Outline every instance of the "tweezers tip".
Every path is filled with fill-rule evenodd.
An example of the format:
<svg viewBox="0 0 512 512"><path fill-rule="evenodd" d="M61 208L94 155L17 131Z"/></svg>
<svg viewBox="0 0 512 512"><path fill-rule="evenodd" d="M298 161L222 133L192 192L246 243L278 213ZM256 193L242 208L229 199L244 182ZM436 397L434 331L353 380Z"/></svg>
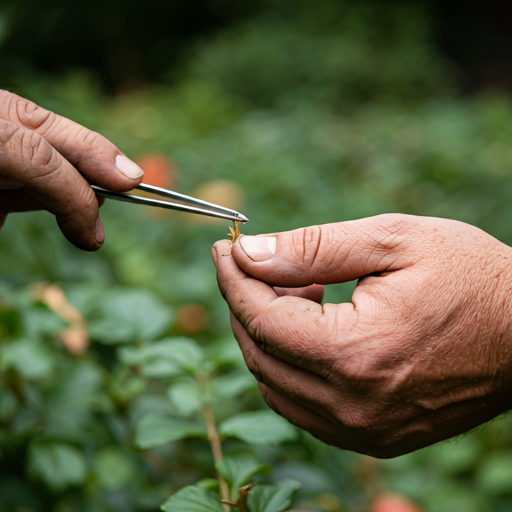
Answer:
<svg viewBox="0 0 512 512"><path fill-rule="evenodd" d="M243 215L239 213L237 215L237 220L241 222L245 222L244 223L249 221L249 219Z"/></svg>

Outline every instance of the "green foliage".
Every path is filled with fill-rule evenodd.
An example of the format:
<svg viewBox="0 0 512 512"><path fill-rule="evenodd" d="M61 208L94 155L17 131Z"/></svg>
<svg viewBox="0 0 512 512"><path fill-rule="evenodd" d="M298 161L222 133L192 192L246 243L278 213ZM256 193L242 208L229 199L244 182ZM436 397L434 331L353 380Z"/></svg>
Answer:
<svg viewBox="0 0 512 512"><path fill-rule="evenodd" d="M271 468L269 465L262 464L253 458L239 458L235 459L227 458L223 458L217 465L217 469L226 481L230 489L230 500L235 501L238 499L239 489L246 484L247 484L250 478L257 474L265 474L270 472Z"/></svg>
<svg viewBox="0 0 512 512"><path fill-rule="evenodd" d="M510 464L510 460L512 455L512 449L507 451L492 454L484 459L479 471L478 477L481 488L487 493L494 495L508 495L512 486L512 469Z"/></svg>
<svg viewBox="0 0 512 512"><path fill-rule="evenodd" d="M217 495L200 487L194 486L189 486L182 489L172 496L162 505L162 509L166 512L224 512Z"/></svg>
<svg viewBox="0 0 512 512"><path fill-rule="evenodd" d="M173 441L195 436L205 436L206 432L203 426L200 424L168 416L152 415L145 417L138 426L135 441L140 448L146 449Z"/></svg>
<svg viewBox="0 0 512 512"><path fill-rule="evenodd" d="M248 412L239 414L231 418L220 424L219 429L219 433L224 436L232 436L253 444L275 444L296 439L296 430L285 420L270 411L260 411L258 412Z"/></svg>
<svg viewBox="0 0 512 512"><path fill-rule="evenodd" d="M143 374L152 378L163 378L177 376L198 371L203 359L203 355L199 347L194 341L189 339L176 337L162 340L146 346L138 347L128 347L124 348L119 351L119 358L126 365L139 367Z"/></svg>
<svg viewBox="0 0 512 512"><path fill-rule="evenodd" d="M509 421L505 417L464 439L376 465L369 475L361 471L361 457L325 446L295 429L263 404L254 378L248 371L230 329L228 311L218 291L210 255L211 243L226 235L227 223L204 223L180 213L158 215L144 208L107 201L100 211L108 233L104 247L94 255L70 247L48 213L11 214L0 235L0 510L8 512L140 512L156 510L164 500L164 510L218 512L223 509L204 417L205 404L213 410L225 458L215 467L228 483L230 501L243 498L250 512L288 510L298 481L302 484L293 506L297 511L332 512L359 510L367 505L375 486L408 495L430 512L509 510L512 506L509 461L512 439ZM240 210L250 218L245 233L271 232L389 212L444 216L475 224L508 243L512 241L510 226L512 187L512 99L492 91L461 99L450 94L447 64L430 43L425 11L374 3L275 1L265 16L258 16L196 46L176 85L154 85L113 97L104 96L94 79L81 72L18 81L16 91L107 136L133 159L150 152L162 152L174 160L177 190L192 194L208 180L229 180L239 192ZM33 296L33 283L55 282L83 317L92 344L81 353L70 352L61 335L71 326ZM179 308L194 303L205 310L205 324L196 331L187 330L180 321ZM326 288L327 302L350 301L353 283Z"/></svg>
<svg viewBox="0 0 512 512"><path fill-rule="evenodd" d="M81 484L86 480L87 469L84 455L78 450L71 446L58 443L42 442L31 444L28 456L28 461L29 471L35 476L45 481L49 487L59 490L68 486Z"/></svg>
<svg viewBox="0 0 512 512"><path fill-rule="evenodd" d="M124 451L116 447L106 447L96 453L95 460L96 471L99 482L102 487L108 490L116 490L121 489L137 478L137 468L131 456Z"/></svg>
<svg viewBox="0 0 512 512"><path fill-rule="evenodd" d="M291 504L291 495L301 486L298 482L291 480L282 482L278 485L258 485L253 489L251 491L247 503L251 512L282 512Z"/></svg>
<svg viewBox="0 0 512 512"><path fill-rule="evenodd" d="M10 369L14 369L24 378L28 380L36 380L47 377L51 374L54 369L52 354L43 346L36 341L23 339L10 342L3 347L0 364L0 367L5 371Z"/></svg>
<svg viewBox="0 0 512 512"><path fill-rule="evenodd" d="M171 310L159 301L150 293L146 290L116 290L106 294L103 300L101 315L98 319L90 325L91 334L94 339L103 343L112 344L134 341L146 341L153 340L165 332L172 320Z"/></svg>

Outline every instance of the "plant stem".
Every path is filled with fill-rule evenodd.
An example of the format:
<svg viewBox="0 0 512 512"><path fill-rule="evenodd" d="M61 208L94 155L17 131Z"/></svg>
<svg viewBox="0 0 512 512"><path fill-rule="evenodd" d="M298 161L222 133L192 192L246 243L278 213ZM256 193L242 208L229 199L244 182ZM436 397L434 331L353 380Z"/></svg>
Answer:
<svg viewBox="0 0 512 512"><path fill-rule="evenodd" d="M207 430L207 434L211 447L215 463L218 464L223 458L221 449L221 445L215 422L213 411L211 404L205 401L203 404L203 414L205 419ZM223 500L229 501L229 489L225 480L217 469L217 478L219 483L220 493ZM231 508L228 504L223 503L224 512L230 512Z"/></svg>

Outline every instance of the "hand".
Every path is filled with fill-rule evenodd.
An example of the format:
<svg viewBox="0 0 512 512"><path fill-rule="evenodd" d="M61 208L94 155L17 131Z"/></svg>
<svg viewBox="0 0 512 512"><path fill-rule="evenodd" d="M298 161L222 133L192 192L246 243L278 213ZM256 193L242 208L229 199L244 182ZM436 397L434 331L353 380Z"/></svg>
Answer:
<svg viewBox="0 0 512 512"><path fill-rule="evenodd" d="M295 424L328 444L382 458L401 455L469 430L511 408L512 360L512 249L473 226L450 220L400 215L385 215L366 219L312 227L271 235L240 237L232 247L228 241L217 242L212 249L220 288L231 310L232 327L250 370L256 377L266 404ZM350 303L320 305L320 287L298 289L309 285L346 282L359 279ZM279 296L292 290L275 292L273 286L294 287L293 296Z"/></svg>
<svg viewBox="0 0 512 512"><path fill-rule="evenodd" d="M102 136L38 106L27 100L0 89L0 228L9 212L14 212L45 209L55 214L60 230L77 247L87 250L95 250L102 246L105 236L104 228L99 217L99 202L88 182L115 191L131 190L142 181L143 171Z"/></svg>

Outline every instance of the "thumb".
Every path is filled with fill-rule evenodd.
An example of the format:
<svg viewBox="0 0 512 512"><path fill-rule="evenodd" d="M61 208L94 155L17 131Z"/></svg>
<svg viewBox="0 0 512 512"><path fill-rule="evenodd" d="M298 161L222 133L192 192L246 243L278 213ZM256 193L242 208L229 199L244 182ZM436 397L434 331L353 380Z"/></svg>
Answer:
<svg viewBox="0 0 512 512"><path fill-rule="evenodd" d="M265 235L239 237L233 247L232 254L240 268L249 275L273 285L285 287L300 287L314 284L329 284L352 281L369 274L397 270L412 264L409 248L414 237L414 228L417 223L417 217L397 214L388 214L359 220L307 227L287 232Z"/></svg>

